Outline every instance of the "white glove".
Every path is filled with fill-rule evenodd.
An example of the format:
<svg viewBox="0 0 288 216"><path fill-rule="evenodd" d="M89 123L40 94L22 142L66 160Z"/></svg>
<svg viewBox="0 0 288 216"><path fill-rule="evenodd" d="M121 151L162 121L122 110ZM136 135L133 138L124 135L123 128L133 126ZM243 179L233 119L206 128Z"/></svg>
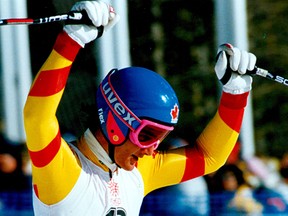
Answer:
<svg viewBox="0 0 288 216"><path fill-rule="evenodd" d="M224 44L219 47L217 57L217 61L214 69L218 78L223 84L223 91L228 93L235 94L241 94L250 91L252 88L252 78L250 75L246 75L247 70L251 72L254 68L256 63L256 56L253 54L246 51L241 50L229 44ZM229 57L229 66L228 65L227 54ZM229 68L227 70L227 65Z"/></svg>
<svg viewBox="0 0 288 216"><path fill-rule="evenodd" d="M77 3L72 7L71 11L86 11L87 14L93 25L79 24L69 24L64 26L64 31L74 40L83 47L88 43L96 39L98 35L99 31L97 27L103 26L105 31L106 31L113 27L117 23L119 19L119 15L115 13L113 7L101 1L82 1Z"/></svg>

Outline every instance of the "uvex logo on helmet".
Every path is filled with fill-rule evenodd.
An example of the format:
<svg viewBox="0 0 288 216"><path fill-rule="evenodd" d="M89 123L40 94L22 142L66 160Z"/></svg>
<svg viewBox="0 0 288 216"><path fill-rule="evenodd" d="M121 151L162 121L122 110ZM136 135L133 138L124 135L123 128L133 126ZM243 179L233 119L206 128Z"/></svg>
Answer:
<svg viewBox="0 0 288 216"><path fill-rule="evenodd" d="M104 83L103 84L101 87L102 94L106 96L104 97L107 103L111 109L122 121L124 123L131 129L134 130L133 126L132 125L134 121L140 121L125 105L113 90L113 89L109 84L108 82Z"/></svg>

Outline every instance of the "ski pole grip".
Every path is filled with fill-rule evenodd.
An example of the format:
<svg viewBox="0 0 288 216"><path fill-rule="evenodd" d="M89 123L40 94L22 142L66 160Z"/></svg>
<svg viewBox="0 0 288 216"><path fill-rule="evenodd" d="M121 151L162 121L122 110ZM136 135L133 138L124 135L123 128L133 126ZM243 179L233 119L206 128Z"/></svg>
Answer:
<svg viewBox="0 0 288 216"><path fill-rule="evenodd" d="M82 10L84 11L70 11L68 14L68 18L65 22L66 25L79 25L83 24L91 26L94 26L86 11ZM104 29L104 27L102 26L98 27L97 26L98 33L97 38L99 38L103 35Z"/></svg>
<svg viewBox="0 0 288 216"><path fill-rule="evenodd" d="M217 59L218 59L220 52L220 51L224 51L229 55L233 55L233 46L231 44L227 43L220 45L218 51ZM266 76L268 71L265 70L261 68L258 68L256 65L252 71L246 70L248 71L244 74L250 75L254 75L256 74L258 75L266 77L264 76ZM231 74L232 70L229 66L228 66L226 70L228 70Z"/></svg>

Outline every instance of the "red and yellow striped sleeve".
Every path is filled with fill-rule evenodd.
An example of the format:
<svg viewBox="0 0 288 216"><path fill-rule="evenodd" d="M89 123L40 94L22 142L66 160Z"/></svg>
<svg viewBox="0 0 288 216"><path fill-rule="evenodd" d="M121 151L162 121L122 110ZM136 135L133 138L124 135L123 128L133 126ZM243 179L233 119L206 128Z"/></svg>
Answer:
<svg viewBox="0 0 288 216"><path fill-rule="evenodd" d="M142 175L145 187L145 195L158 188L179 183L187 180L213 172L220 168L225 163L233 148L238 138L242 122L245 107L247 102L248 92L240 95L234 95L223 92L218 110L213 118L197 139L195 145L177 149L169 150L165 152L158 152L152 157L145 157L138 162L138 168Z"/></svg>
<svg viewBox="0 0 288 216"><path fill-rule="evenodd" d="M66 142L62 139L56 115L57 108L61 100L72 64L81 47L75 42L64 32L59 34L52 51L36 76L29 92L24 109L24 122L27 140L27 145L32 163L33 181L34 189L40 200L47 204L52 204L57 202L64 198L69 192L78 178L81 169L78 164L76 159Z"/></svg>

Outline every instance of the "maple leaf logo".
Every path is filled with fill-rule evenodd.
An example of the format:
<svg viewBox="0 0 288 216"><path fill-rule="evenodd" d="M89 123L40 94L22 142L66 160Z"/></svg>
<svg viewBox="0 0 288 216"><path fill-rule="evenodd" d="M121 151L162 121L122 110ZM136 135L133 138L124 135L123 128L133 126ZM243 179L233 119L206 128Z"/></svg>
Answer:
<svg viewBox="0 0 288 216"><path fill-rule="evenodd" d="M110 189L110 193L112 196L113 197L117 197L119 194L119 188L118 183L116 183L112 178L111 180L108 184L108 188Z"/></svg>
<svg viewBox="0 0 288 216"><path fill-rule="evenodd" d="M173 110L172 108L170 114L172 118L171 121L173 123L177 123L179 114L179 108L177 104L175 104Z"/></svg>

